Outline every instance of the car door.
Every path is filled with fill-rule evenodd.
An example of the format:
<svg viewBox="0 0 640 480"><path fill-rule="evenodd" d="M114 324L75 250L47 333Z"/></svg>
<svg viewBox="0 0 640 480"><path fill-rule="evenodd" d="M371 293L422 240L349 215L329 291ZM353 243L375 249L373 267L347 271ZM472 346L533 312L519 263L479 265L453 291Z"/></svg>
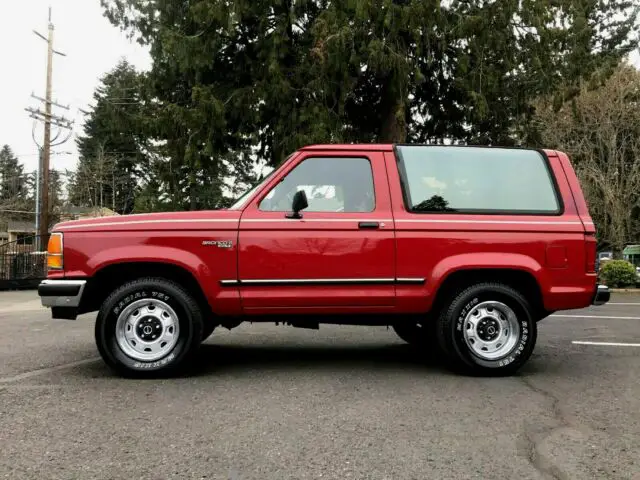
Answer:
<svg viewBox="0 0 640 480"><path fill-rule="evenodd" d="M360 307L360 311L383 311L393 308L395 295L395 248L393 220L383 154L378 152L307 151L293 158L262 192L244 209L239 226L238 281L244 311L249 314L290 313L302 312L333 313L347 312L354 307ZM292 196L301 189L306 192L309 206L301 212L301 218L290 218Z"/></svg>

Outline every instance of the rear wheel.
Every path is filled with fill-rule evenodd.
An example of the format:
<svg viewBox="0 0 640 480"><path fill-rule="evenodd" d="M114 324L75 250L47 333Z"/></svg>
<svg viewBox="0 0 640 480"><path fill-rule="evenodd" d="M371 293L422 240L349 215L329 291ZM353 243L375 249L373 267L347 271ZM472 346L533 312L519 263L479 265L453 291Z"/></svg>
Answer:
<svg viewBox="0 0 640 480"><path fill-rule="evenodd" d="M197 348L201 341L203 328L202 315L197 302L179 284L160 278L145 278L132 281L118 288L105 300L100 309L96 320L95 333L97 347L104 361L119 374L125 376L147 376L171 373L185 365Z"/></svg>
<svg viewBox="0 0 640 480"><path fill-rule="evenodd" d="M437 333L439 342L454 367L465 372L478 375L501 376L513 374L528 360L534 348L537 337L537 326L529 303L521 293L506 285L497 283L482 283L470 287L458 294L441 310L437 324Z"/></svg>

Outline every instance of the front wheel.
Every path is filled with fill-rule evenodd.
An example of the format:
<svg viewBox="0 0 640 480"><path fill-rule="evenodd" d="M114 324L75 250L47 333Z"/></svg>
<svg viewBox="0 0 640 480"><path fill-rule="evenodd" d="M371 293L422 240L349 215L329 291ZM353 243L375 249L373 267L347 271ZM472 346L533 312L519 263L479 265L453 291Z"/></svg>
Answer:
<svg viewBox="0 0 640 480"><path fill-rule="evenodd" d="M497 283L481 283L470 287L457 295L441 310L438 320L438 341L455 368L476 375L501 376L513 374L526 362L532 353L537 339L537 327L531 307L525 297L518 291L506 285Z"/></svg>
<svg viewBox="0 0 640 480"><path fill-rule="evenodd" d="M95 327L96 344L102 357L109 367L124 376L143 376L160 375L175 371L189 360L201 342L203 326L202 315L197 302L179 284L160 278L145 278L132 281L115 290L103 303L98 314Z"/></svg>

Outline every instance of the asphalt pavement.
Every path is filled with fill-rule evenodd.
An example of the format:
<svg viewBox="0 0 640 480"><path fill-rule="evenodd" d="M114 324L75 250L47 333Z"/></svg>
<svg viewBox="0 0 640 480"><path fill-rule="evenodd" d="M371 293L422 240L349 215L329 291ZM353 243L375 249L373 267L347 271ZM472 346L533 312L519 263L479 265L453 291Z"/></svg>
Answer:
<svg viewBox="0 0 640 480"><path fill-rule="evenodd" d="M162 380L127 380L113 376L98 357L93 338L93 314L74 321L52 320L33 292L0 292L0 478L23 479L341 479L640 479L640 295L615 294L610 305L560 313L540 323L538 344L532 358L516 377L504 378L473 378L453 374L436 360L424 360L385 327L321 326L319 332L282 326L247 324L231 331L218 330L201 348L196 369L187 377Z"/></svg>

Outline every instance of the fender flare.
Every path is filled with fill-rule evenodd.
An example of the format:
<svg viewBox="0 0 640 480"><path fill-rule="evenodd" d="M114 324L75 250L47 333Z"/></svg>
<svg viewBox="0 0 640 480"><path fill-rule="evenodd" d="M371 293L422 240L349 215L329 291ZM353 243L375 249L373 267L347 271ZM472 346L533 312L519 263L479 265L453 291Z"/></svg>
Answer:
<svg viewBox="0 0 640 480"><path fill-rule="evenodd" d="M172 247L153 245L139 245L134 247L119 247L102 250L95 256L87 259L86 265L90 270L89 275L93 276L98 272L106 267L118 264L133 263L163 263L179 267L184 269L191 273L196 279L209 278L212 274L209 268L200 257L188 251Z"/></svg>
<svg viewBox="0 0 640 480"><path fill-rule="evenodd" d="M501 270L509 270L525 272L531 275L539 285L541 292L545 292L548 288L548 280L544 269L536 260L529 256L521 254L512 253L490 252L484 252L480 253L470 253L451 256L443 259L435 265L432 271L431 289L435 294L449 276L457 272L468 270L496 269Z"/></svg>

